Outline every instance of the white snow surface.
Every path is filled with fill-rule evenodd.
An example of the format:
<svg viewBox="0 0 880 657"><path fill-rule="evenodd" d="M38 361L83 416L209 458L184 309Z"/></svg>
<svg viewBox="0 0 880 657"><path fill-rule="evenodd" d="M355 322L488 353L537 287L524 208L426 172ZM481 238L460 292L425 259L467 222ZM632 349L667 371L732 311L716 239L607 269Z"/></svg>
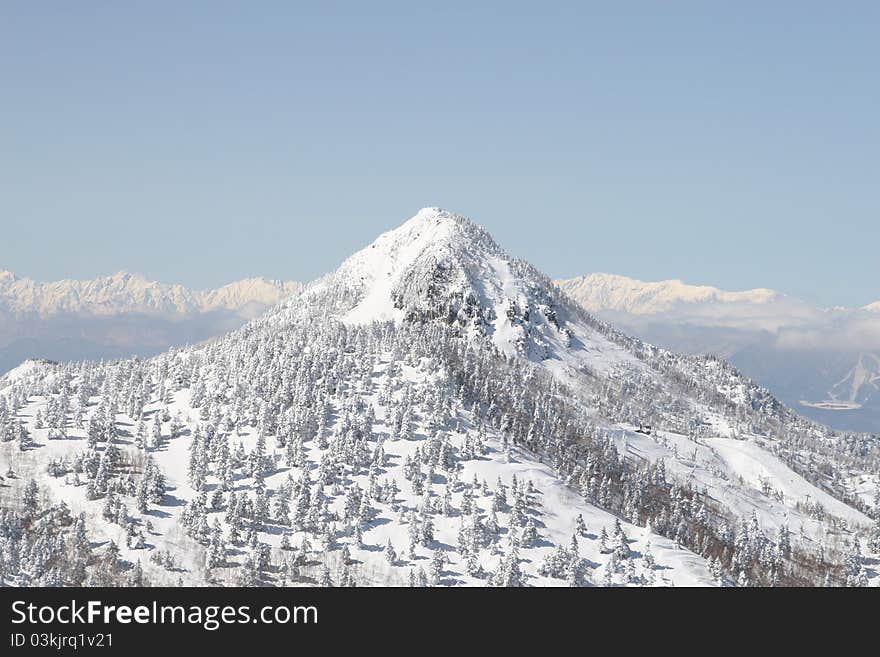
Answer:
<svg viewBox="0 0 880 657"><path fill-rule="evenodd" d="M375 321L400 320L403 314L401 310L394 307L391 295L393 290L409 267L421 256L442 248L452 236L455 224L443 219L441 212L435 208L425 208L397 229L384 233L366 248L347 259L340 268L339 273L359 282L367 291L360 302L343 316L343 320L352 324L363 324Z"/></svg>

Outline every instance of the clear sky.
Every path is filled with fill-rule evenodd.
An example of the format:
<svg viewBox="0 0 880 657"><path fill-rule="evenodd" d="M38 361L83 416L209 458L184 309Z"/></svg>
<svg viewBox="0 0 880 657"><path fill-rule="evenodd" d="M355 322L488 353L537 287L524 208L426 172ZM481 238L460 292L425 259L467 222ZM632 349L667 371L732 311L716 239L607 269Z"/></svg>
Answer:
<svg viewBox="0 0 880 657"><path fill-rule="evenodd" d="M450 2L410 2L3 2L0 6L0 267L38 279L85 278L126 268L168 282L206 288L249 275L308 280L333 268L343 257L429 204L466 214L487 227L502 245L556 277L606 270L645 279L675 278L727 288L772 287L824 304L861 304L880 299L880 3L874 2Z"/></svg>

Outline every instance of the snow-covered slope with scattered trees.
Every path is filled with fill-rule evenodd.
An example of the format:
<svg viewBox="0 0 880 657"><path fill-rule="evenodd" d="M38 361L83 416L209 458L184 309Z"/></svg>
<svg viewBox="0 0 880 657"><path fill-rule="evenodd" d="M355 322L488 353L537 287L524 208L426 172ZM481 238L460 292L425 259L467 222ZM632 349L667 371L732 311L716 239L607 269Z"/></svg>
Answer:
<svg viewBox="0 0 880 657"><path fill-rule="evenodd" d="M797 416L721 360L673 354L625 336L592 317L532 266L505 253L482 228L452 213L429 207L245 327L200 347L169 351L154 358L106 363L27 363L0 380L0 521L0 575L12 584L105 583L331 584L544 585L864 584L877 576L869 554L880 547L874 515L878 451L872 438L834 434Z"/></svg>

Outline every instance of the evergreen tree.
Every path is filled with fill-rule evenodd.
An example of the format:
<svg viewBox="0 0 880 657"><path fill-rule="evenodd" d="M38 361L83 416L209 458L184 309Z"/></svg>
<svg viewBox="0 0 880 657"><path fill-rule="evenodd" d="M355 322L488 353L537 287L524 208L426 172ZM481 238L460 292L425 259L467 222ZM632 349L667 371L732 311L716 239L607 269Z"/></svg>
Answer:
<svg viewBox="0 0 880 657"><path fill-rule="evenodd" d="M430 566L430 586L440 586L442 581L442 575L445 562L445 558L443 552L440 550L435 550L433 553Z"/></svg>
<svg viewBox="0 0 880 657"><path fill-rule="evenodd" d="M575 529L576 533L582 537L586 537L587 533L587 527L582 514L579 513L576 519Z"/></svg>
<svg viewBox="0 0 880 657"><path fill-rule="evenodd" d="M384 551L385 559L389 565L394 566L398 560L397 554L389 538Z"/></svg>
<svg viewBox="0 0 880 657"><path fill-rule="evenodd" d="M39 488L34 478L29 479L24 488L22 500L22 504L25 517L33 517L37 512L39 508Z"/></svg>
<svg viewBox="0 0 880 657"><path fill-rule="evenodd" d="M332 580L329 568L325 563L322 568L321 577L319 582L319 586L326 588L335 586Z"/></svg>

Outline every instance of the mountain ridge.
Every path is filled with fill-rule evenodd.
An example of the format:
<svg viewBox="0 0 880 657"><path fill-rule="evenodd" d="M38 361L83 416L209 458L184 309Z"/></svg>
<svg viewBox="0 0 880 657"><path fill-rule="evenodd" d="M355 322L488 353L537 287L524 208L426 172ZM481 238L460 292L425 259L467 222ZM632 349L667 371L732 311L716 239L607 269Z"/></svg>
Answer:
<svg viewBox="0 0 880 657"><path fill-rule="evenodd" d="M557 284L568 292L589 310L608 310L623 311L635 314L654 314L674 310L677 304L698 303L742 303L765 304L787 296L774 290L763 288L740 291L726 291L712 286L687 284L678 279L671 279L653 282L647 282L620 275L597 272L581 276L558 280Z"/></svg>
<svg viewBox="0 0 880 657"><path fill-rule="evenodd" d="M295 293L302 286L298 282L273 280L257 277L244 279L216 288L193 290L178 284L167 284L150 280L139 274L123 271L86 280L67 279L45 282L19 277L5 270L0 273L0 312L16 315L34 315L45 318L66 313L93 316L104 316L131 313L170 316L183 316L220 310L237 310L251 303L270 305L276 303L286 295Z"/></svg>

